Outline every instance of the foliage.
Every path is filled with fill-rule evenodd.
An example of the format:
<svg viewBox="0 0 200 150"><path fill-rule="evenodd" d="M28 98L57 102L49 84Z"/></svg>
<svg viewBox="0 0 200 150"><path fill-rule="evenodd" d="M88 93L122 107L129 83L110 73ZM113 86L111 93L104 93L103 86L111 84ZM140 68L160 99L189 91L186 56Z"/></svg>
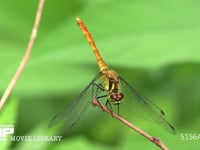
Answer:
<svg viewBox="0 0 200 150"><path fill-rule="evenodd" d="M1 124L6 124L15 121L15 135L53 135L59 131L60 127L56 127L53 129L47 129L48 123L53 115L67 103L73 99L93 78L97 74L98 70L95 59L75 20L77 15L85 22L93 36L101 53L107 64L115 70L144 95L148 97L167 112L167 119L174 124L178 132L176 136L170 135L155 125L144 123L139 121L140 127L158 137L172 149L184 149L188 147L195 149L199 146L199 141L187 141L181 140L180 133L198 133L200 130L199 92L200 86L200 50L199 38L200 34L199 22L200 13L199 9L200 1L186 1L174 0L162 1L154 0L150 1L144 0L108 1L98 1L80 0L66 1L62 0L58 1L48 0L46 3L39 30L38 36L29 62L23 74L17 84L0 117ZM77 126L73 128L61 143L44 142L40 142L36 145L27 142L3 143L4 149L9 146L10 149L53 149L95 149L128 149L132 148L139 149L145 148L152 149L156 147L153 144L136 134L126 127L100 111L92 109L84 116ZM37 6L37 1L15 0L17 1L0 1L0 47L1 51L0 60L0 90L2 94L8 84L20 61L24 53L34 21L35 13Z"/></svg>

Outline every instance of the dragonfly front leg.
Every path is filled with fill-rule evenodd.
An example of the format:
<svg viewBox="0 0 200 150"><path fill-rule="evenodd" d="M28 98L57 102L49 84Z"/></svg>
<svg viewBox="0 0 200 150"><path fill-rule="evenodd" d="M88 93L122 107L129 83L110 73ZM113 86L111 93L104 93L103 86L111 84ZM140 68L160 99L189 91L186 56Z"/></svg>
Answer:
<svg viewBox="0 0 200 150"><path fill-rule="evenodd" d="M113 112L114 112L112 108L112 106L109 100L106 101L106 106L110 111L112 114L111 114L113 117ZM118 103L117 105L117 115L120 116L119 113L119 108L120 108Z"/></svg>
<svg viewBox="0 0 200 150"><path fill-rule="evenodd" d="M112 115L113 111L110 101L109 103L109 100L106 101L106 106L109 110L110 111L112 116L113 116L113 113Z"/></svg>

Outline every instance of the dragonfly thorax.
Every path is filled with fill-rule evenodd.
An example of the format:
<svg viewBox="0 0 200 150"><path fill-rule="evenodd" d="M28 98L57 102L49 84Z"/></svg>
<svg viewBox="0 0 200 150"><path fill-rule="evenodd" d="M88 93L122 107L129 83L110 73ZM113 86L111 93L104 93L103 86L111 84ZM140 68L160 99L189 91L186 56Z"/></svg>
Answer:
<svg viewBox="0 0 200 150"><path fill-rule="evenodd" d="M122 99L124 98L124 94L120 92L119 88L120 84L119 77L116 72L110 69L107 68L105 69L100 73L102 74L103 86L105 91L109 91L109 101L113 103L114 104L120 104Z"/></svg>

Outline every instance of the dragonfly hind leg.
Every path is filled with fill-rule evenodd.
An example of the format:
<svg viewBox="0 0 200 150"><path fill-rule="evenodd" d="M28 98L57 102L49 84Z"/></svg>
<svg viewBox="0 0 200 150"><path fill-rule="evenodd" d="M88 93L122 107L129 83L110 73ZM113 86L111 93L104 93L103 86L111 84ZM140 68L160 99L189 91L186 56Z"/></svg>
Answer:
<svg viewBox="0 0 200 150"><path fill-rule="evenodd" d="M100 104L99 99L107 97L107 94L106 94L99 96L98 97L99 91L103 91L101 92L105 91L103 87L99 82L99 84L95 83L94 82L92 89L92 100L96 99L97 102L102 109L103 110L101 103Z"/></svg>
<svg viewBox="0 0 200 150"><path fill-rule="evenodd" d="M92 90L92 95L93 99L95 97L97 97L99 90L104 91L105 91L103 87L99 82L99 84L93 83ZM96 87L98 89L93 89ZM95 90L95 95L94 93Z"/></svg>

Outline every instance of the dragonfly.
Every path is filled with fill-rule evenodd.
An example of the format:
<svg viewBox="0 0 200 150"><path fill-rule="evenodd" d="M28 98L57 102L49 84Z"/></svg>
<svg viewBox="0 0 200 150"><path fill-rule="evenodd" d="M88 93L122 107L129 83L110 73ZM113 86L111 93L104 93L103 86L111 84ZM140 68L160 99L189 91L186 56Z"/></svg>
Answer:
<svg viewBox="0 0 200 150"><path fill-rule="evenodd" d="M143 96L124 79L120 76L113 70L108 67L101 56L93 39L85 24L81 19L77 17L76 19L77 23L91 47L93 51L97 61L100 70L99 72L88 85L72 102L59 112L53 117L49 124L49 128L50 128L56 125L61 121L64 120L64 124L65 128L70 128L74 126L81 117L88 107L92 105L93 99L96 99L100 104L103 100L107 108L111 111L117 111L117 114L120 115L127 114L127 116L133 116L136 114L141 117L156 123L166 130L172 134L176 134L175 128L165 119L165 112L152 102Z"/></svg>

